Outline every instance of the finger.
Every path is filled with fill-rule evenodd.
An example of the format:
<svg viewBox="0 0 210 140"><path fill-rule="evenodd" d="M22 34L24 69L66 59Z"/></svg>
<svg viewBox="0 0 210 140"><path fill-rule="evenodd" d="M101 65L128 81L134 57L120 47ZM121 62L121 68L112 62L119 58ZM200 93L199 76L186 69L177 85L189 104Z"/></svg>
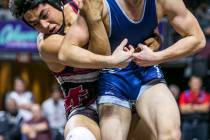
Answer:
<svg viewBox="0 0 210 140"><path fill-rule="evenodd" d="M135 49L135 52L140 52L141 50L141 49L138 45Z"/></svg>
<svg viewBox="0 0 210 140"><path fill-rule="evenodd" d="M154 38L150 38L146 40L145 39L144 44L148 46L148 45L152 44L155 40Z"/></svg>
<svg viewBox="0 0 210 140"><path fill-rule="evenodd" d="M141 58L133 57L133 61L137 63L141 62L142 61L143 61Z"/></svg>
<svg viewBox="0 0 210 140"><path fill-rule="evenodd" d="M127 52L130 50L126 47L124 47L123 50Z"/></svg>
<svg viewBox="0 0 210 140"><path fill-rule="evenodd" d="M133 57L136 58L141 59L141 52L137 53L133 53Z"/></svg>
<svg viewBox="0 0 210 140"><path fill-rule="evenodd" d="M141 50L142 51L146 46L147 45L139 44L138 45L138 46Z"/></svg>
<svg viewBox="0 0 210 140"><path fill-rule="evenodd" d="M119 46L122 50L126 45L127 45L128 41L127 39L124 39Z"/></svg>
<svg viewBox="0 0 210 140"><path fill-rule="evenodd" d="M133 46L131 45L128 46L128 47L130 51L130 52L134 53L135 50Z"/></svg>

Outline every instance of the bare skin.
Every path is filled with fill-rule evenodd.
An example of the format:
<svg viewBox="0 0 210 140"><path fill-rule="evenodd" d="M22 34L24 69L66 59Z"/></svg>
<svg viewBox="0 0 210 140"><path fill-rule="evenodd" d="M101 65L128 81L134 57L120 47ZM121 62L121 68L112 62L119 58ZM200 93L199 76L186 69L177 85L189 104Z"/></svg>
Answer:
<svg viewBox="0 0 210 140"><path fill-rule="evenodd" d="M187 56L191 55L197 52L203 48L205 47L206 42L205 37L198 23L198 22L192 14L185 6L183 2L184 1L178 0L173 1L167 0L157 0L157 11L158 21L159 21L164 17L162 16L167 16L168 19L174 30L182 36L182 38L171 46L170 46L166 49L162 51L157 52L153 52L148 49L144 46L140 46L143 50L139 53L137 53L133 56L135 56L136 63L142 66L146 66L158 64L168 61Z"/></svg>
<svg viewBox="0 0 210 140"><path fill-rule="evenodd" d="M144 45L138 45L137 47L141 48L141 52L134 53L134 59L137 64L141 66L148 66L161 63L178 58L187 56L195 53L202 49L205 45L205 38L197 21L194 17L184 5L183 1L179 0L172 1L170 0L157 0L157 16L159 21L164 17L162 16L167 16L169 21L173 27L182 37L179 41L174 44L166 49L162 51L156 52L152 51L151 49ZM159 84L146 90L136 104L138 113L149 128L152 133L152 137L159 140L172 139L180 139L180 120L179 111L176 102L165 84ZM124 127L128 127L131 119L130 115L131 113L129 110L121 116L116 114L122 114L119 112L125 112L125 108L107 105L100 105L100 126L102 130L102 139L109 140L115 139L122 140L126 140L127 130L129 130ZM119 0L119 2L127 14L131 19L136 20L140 19L143 11L139 12L142 6L142 0ZM104 16L105 21L108 21L108 13L105 9ZM104 22L106 28L107 30L109 26L109 22ZM119 119L113 120L112 115ZM114 127L121 123L120 127ZM116 135L115 131L119 131L118 135ZM158 101L158 105L153 103ZM108 121L110 125L106 126ZM160 108L166 108L163 110ZM160 115L164 113L166 115ZM112 129L110 132L110 127Z"/></svg>
<svg viewBox="0 0 210 140"><path fill-rule="evenodd" d="M193 25L190 27L196 27L192 29L196 29L198 31L197 34L192 34L193 32L185 30L188 28L182 27L183 25L184 24L180 25L176 20L174 24L171 16L169 19L174 26L175 30L180 31L179 33L184 36L186 37L181 41L182 43L176 43L179 44L168 48L170 53L171 51L172 53L171 48L173 48L173 53L177 53L173 55L167 55L167 60L173 59L176 57L180 57L185 55L189 55L197 51L201 48L203 47L203 42L205 45L205 41L203 41L202 32L198 29L200 29L197 23L193 26ZM149 59L155 59L158 57L154 56L150 56L151 50L144 46L139 46L142 50L141 52L134 54L134 57L136 57L136 62L141 65L145 66L154 64L150 62L149 64L142 63L140 63L144 61L138 61L140 57L138 56L144 55L141 59L145 57L145 60L150 55ZM163 9L166 5L161 3L163 2L162 1L158 1L157 6L158 19L160 20L166 11L167 11L167 15L168 14L175 11L171 11L170 7L168 10ZM152 124L148 124L153 133L154 137L156 137L156 139L166 139L168 138L164 136L165 130L163 132L161 131L163 134L158 134L154 128L155 128L154 123L158 121L159 122L161 122L161 120L154 120L153 119ZM165 104L173 104L172 108L168 108L169 112L172 109L177 110L175 111L176 113L174 114L178 114L178 109L176 106L174 109L174 105L177 106L173 103L175 102L172 98L171 96L166 96L167 100L171 101L170 103L168 102ZM175 115L171 116L172 117L176 117L176 119L174 120L178 120L178 121L173 121L177 124L175 125L172 124L170 127L173 125L175 128L175 132L179 127L179 116ZM150 96L142 96L142 100L146 101L151 98L149 97L152 95L153 99L158 94L150 94ZM131 7L126 7L129 9L133 8L137 9L141 7L141 3L135 7L136 6L131 4L133 3L130 3ZM106 15L102 17L105 21L108 21L108 15L105 11L102 15ZM179 131L174 133L170 133L171 136L177 138L179 134L178 135ZM132 20L138 20L141 15L135 15ZM109 23L105 22L104 25L108 31ZM147 111L148 109L156 106L150 105L149 104L148 108L145 107ZM139 114L143 115L141 108L136 108L140 110ZM66 53L68 49L62 49L64 50L60 52ZM149 117L142 117L144 118L147 123L148 121L146 120L150 118ZM154 90L150 91L148 91L144 94L146 95L153 91ZM180 44L182 44L182 46L185 46L184 49L180 48ZM63 43L69 44L69 41L64 41ZM165 90L166 93L169 94L171 93L167 90ZM137 106L141 106L141 102L138 103ZM162 63L166 59L165 57L164 60L161 60ZM125 123L125 127L130 125L126 124ZM176 17L180 17L179 13ZM62 60L68 60L68 58L66 58ZM163 87L165 89L164 85L163 85L159 87ZM165 127L163 128L168 128L168 126L163 126ZM122 134L126 134L126 132L122 132ZM132 11L131 13L127 13L131 15L132 15ZM66 34L70 36L73 34ZM65 54L65 56L70 56L66 54ZM124 121L128 123L130 122L128 121ZM105 136L109 136L106 133ZM127 136L123 136L124 139ZM170 116L165 117L170 118ZM120 3L123 5L123 2ZM159 114L162 111L160 110ZM190 21L194 20L191 20L191 16ZM67 48L67 45L66 47L63 48ZM163 97L159 98L162 99ZM149 115L147 116L150 116L150 112ZM122 128L124 128L123 125ZM192 39L193 41L190 40Z"/></svg>
<svg viewBox="0 0 210 140"><path fill-rule="evenodd" d="M55 72L59 72L63 70L66 65L71 66L77 66L83 68L97 68L114 67L118 67L116 66L122 67L126 66L128 62L124 62L131 57L134 50L130 46L130 50L124 51L124 47L127 43L127 39L123 41L115 55L108 56L97 55L80 47L86 48L87 44L89 40L89 34L86 22L85 22L84 18L74 12L69 5L65 6L64 12L66 19L65 33L71 36L70 42L67 48L61 46L62 42L63 42L64 36L59 35L55 34L61 26L63 21L62 17L62 13L48 4L41 4L37 7L27 12L24 17L33 27L44 34L40 34L38 42L38 47L40 54L42 58L48 66L51 71ZM79 126L84 127L90 130L93 134L97 140L101 140L99 125L92 120L82 115L76 115L67 121L65 129L65 136L74 128ZM63 52L66 53L66 48L68 52L70 52L66 54L72 57L68 60L63 59ZM78 54L82 60L78 59L78 57L74 58L74 54ZM101 52L98 54L102 53L106 55L106 49L105 51L101 49ZM118 57L122 60L117 60ZM123 58L120 56L123 55ZM106 45L106 41L104 44ZM43 37L46 36L46 38Z"/></svg>
<svg viewBox="0 0 210 140"><path fill-rule="evenodd" d="M157 3L157 10L158 22L165 15L168 17L170 22L174 28L183 38L173 45L167 49L163 51L158 52L154 52L145 46L140 45L139 47L143 50L142 51L134 54L135 59L136 63L142 66L146 66L160 63L177 58L192 54L203 48L205 43L205 39L201 30L197 22L190 12L186 8L181 0L177 0L172 2L168 0L158 0ZM137 109L139 114L147 124L152 132L153 136L157 139L179 139L180 134L179 129L180 124L179 120L178 109L172 96L170 96L170 92L165 85L160 84L157 88L152 88L147 90L141 98L141 101L137 101ZM138 12L142 5L142 1L125 1L121 0L120 3L126 11L127 15L134 20L138 20L142 14ZM71 32L66 35L63 42L61 51L59 53L60 59L64 62L69 62L73 63L75 61L69 61L70 58L62 56L72 56L67 52L69 43L74 42L74 40L69 40L68 38L73 35ZM158 119L157 117L151 121L152 118L148 116L158 116L158 113L153 115L153 112L149 112L145 113L145 111L154 108L160 113L161 106L170 105L167 109L169 112L173 109L175 115L171 115L174 113L167 113L169 115ZM160 106L153 105L149 102L151 98L156 98L156 96L160 94L150 94L154 93L154 89L161 90L165 91L166 94L161 94L157 99L165 98L168 102L160 102ZM123 126L127 127L130 119L124 121L123 118L129 118L130 114L129 109L128 111L127 117L123 116L119 119L123 129L121 135L127 135L127 130ZM104 23L107 32L109 28L108 18L108 14L105 8L104 9L102 18L105 22ZM166 126L161 126L161 121L170 118L173 120L173 123L166 123ZM105 135L102 131L102 138L107 137L106 132ZM81 42L75 41L74 45L75 44L83 44ZM142 103L146 104L145 108L141 108ZM119 138L125 139L127 136L119 136ZM78 57L74 55L74 57L77 61ZM102 126L102 130L107 130ZM104 119L101 121L105 123ZM169 131L171 133L164 133ZM109 132L109 139L111 135ZM180 9L176 9L177 6ZM78 50L74 51L78 53ZM112 110L111 108L107 111ZM112 135L115 136L115 134Z"/></svg>
<svg viewBox="0 0 210 140"><path fill-rule="evenodd" d="M87 9L90 13L94 14L94 16L88 15L86 19L87 21L89 20L94 21L87 25L90 28L95 28L89 33L86 22L85 23L84 18L75 13L69 5L66 5L64 9L65 23L65 27L64 31L67 35L65 37L57 34L55 34L61 26L63 21L62 17L62 13L55 9L51 6L46 4L40 4L39 6L31 10L25 14L24 18L34 27L39 31L43 33L38 37L38 41L39 51L42 58L48 66L51 71L55 72L59 72L63 70L66 65L71 66L77 66L83 68L94 68L117 67L123 67L127 65L128 61L132 56L134 50L130 45L130 50L128 49L124 52L124 48L127 43L125 39L119 47L118 50L113 53L115 55L104 57L105 56L96 55L79 47L87 48L92 51L96 53L105 55L110 54L110 49L107 35L103 36L104 32L100 30L104 30L101 20L95 18L96 12L91 12L94 8ZM84 116L80 115L76 115L69 120L65 128L65 136L74 128L80 126L88 128L95 136L97 140L101 139L99 127L94 121ZM159 45L155 39L147 40L148 45L154 46ZM69 35L71 37L67 39L68 46L62 45L60 44L65 43L64 37L66 39ZM78 62L78 57L73 54L79 54L81 58L86 58ZM88 47L86 44L90 42ZM89 56L93 56L91 57L88 59ZM85 9L85 5L83 8ZM100 39L97 38L100 37Z"/></svg>

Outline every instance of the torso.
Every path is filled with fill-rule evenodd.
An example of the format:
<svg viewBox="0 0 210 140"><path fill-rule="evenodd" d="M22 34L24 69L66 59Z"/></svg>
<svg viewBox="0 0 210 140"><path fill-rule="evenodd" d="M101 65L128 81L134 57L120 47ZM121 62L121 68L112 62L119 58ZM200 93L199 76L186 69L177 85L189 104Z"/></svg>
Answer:
<svg viewBox="0 0 210 140"><path fill-rule="evenodd" d="M110 15L110 24L109 39L112 50L113 51L121 42L124 38L128 38L129 44L133 45L134 47L138 45L139 43L143 43L144 41L145 40L153 36L154 31L156 28L158 23L157 19L156 8L156 1L154 0L145 0L140 3L139 6L137 6L136 10L132 10L132 12L128 12L128 9L132 7L127 8L126 6L125 5L125 1L123 4L123 0L107 0L107 5L108 11ZM140 11L139 14L138 13L137 15L138 11ZM141 9L143 10L138 10Z"/></svg>
<svg viewBox="0 0 210 140"><path fill-rule="evenodd" d="M105 2L107 0L104 0L104 6L102 14L102 19L108 35L109 35L110 31L110 26L109 15L108 8ZM50 70L54 72L58 72L62 71L65 67L64 65L57 63L48 63L47 61L47 64ZM156 4L156 10L158 22L160 21L160 20L163 16L163 11L160 4L160 0L155 0L157 1ZM137 20L141 18L142 16L142 14L143 10L141 10L140 14L136 16L132 16L132 13L128 13L125 9L125 11L130 18L134 20ZM135 10L134 11L134 13L136 13L135 11L139 11L139 9L138 8L142 9L141 8L143 7L144 3L147 0L138 0L141 1L145 1L140 3L143 3ZM73 14L75 13L71 14L70 18L75 18L75 14ZM74 11L69 11L69 9L67 9L67 13L68 12L72 13ZM124 0L122 0L117 0L121 2L122 1ZM66 28L65 30L67 30Z"/></svg>
<svg viewBox="0 0 210 140"><path fill-rule="evenodd" d="M110 25L108 8L106 4L104 3L103 13L102 16L103 22L107 31L107 34L109 34L110 30L109 32ZM156 0L156 10L158 22L159 24L159 22L163 17L164 15L163 10L162 8L159 0ZM140 10L138 9L141 9L143 5L143 2L142 3L140 7L137 7L137 9L135 9L134 13L139 13L139 15L135 16L137 14L132 15L132 13L131 12L127 12L127 10L123 8L126 12L129 17L134 20L136 20L140 19L141 15L142 17L142 13L143 11L139 12L135 12ZM138 0L140 1L146 1L144 0ZM118 1L122 1L124 0L120 0Z"/></svg>
<svg viewBox="0 0 210 140"><path fill-rule="evenodd" d="M57 62L53 62L52 60L48 61L51 58L49 57L46 58L42 57L45 62L50 70L52 71L60 86L61 87L64 99L64 103L66 112L66 116L68 117L70 113L74 110L78 108L85 107L87 107L95 102L97 96L98 73L99 75L98 70L88 69L82 69L66 66ZM77 14L70 8L72 7L66 7L64 11L64 15L65 14L69 13L67 17L68 17L70 22L68 24L64 29L63 34L68 30L68 26L70 26L77 17ZM40 50L39 48L40 53L43 53L41 48ZM48 55L44 52L46 56Z"/></svg>

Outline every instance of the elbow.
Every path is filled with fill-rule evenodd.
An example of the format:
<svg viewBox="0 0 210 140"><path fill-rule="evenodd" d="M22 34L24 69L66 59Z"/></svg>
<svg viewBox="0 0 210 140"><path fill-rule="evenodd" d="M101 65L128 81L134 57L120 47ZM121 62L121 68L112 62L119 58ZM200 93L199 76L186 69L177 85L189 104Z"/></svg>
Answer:
<svg viewBox="0 0 210 140"><path fill-rule="evenodd" d="M199 39L197 45L198 43L197 48L197 52L200 51L206 47L206 39L204 35L203 37L202 37Z"/></svg>
<svg viewBox="0 0 210 140"><path fill-rule="evenodd" d="M60 49L58 53L58 59L60 63L65 65L66 63L67 57L65 51L62 49Z"/></svg>

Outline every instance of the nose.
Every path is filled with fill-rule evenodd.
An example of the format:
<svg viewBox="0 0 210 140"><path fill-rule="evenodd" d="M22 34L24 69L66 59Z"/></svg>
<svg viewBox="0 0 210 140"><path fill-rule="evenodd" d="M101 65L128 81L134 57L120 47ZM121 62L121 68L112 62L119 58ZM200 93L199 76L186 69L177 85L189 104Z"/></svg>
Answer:
<svg viewBox="0 0 210 140"><path fill-rule="evenodd" d="M49 26L49 23L45 20L40 20L40 24L41 26L44 30L48 30Z"/></svg>

